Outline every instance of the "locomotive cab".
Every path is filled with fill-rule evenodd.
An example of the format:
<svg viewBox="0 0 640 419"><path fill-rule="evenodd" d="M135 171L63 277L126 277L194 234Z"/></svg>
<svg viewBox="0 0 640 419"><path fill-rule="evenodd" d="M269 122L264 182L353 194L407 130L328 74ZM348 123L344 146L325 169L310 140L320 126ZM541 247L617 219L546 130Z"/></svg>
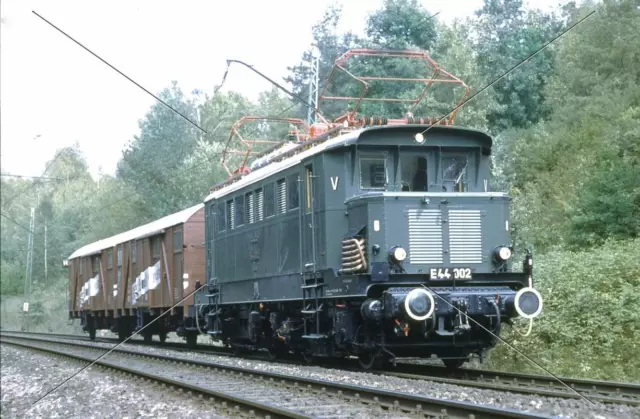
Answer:
<svg viewBox="0 0 640 419"><path fill-rule="evenodd" d="M382 325L385 332L384 348L397 356L424 356L426 351L444 358L453 357L456 364L474 352L480 353L494 344L502 322L518 316L532 319L541 313L542 297L533 287L530 267L531 255L525 257L525 272L512 272L513 252L509 228L509 198L506 193L489 192L491 137L479 131L447 127L433 127L423 136L415 136L416 132L427 130L427 126L390 126L364 129L345 154L352 184L345 191L346 235L342 238L339 275L352 278L367 295L360 308L361 320L364 326ZM451 344L459 349L452 353Z"/></svg>

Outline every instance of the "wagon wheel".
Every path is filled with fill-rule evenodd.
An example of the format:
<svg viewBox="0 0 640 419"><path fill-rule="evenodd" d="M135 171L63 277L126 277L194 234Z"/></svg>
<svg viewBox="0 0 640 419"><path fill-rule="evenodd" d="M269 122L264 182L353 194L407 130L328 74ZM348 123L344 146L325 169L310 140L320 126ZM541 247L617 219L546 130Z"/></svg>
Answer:
<svg viewBox="0 0 640 419"><path fill-rule="evenodd" d="M167 331L165 330L163 330L159 332L159 339L162 344L164 344L166 341L167 335Z"/></svg>
<svg viewBox="0 0 640 419"><path fill-rule="evenodd" d="M196 333L191 332L187 332L185 337L187 346L190 349L195 349L197 346L197 342L198 334Z"/></svg>

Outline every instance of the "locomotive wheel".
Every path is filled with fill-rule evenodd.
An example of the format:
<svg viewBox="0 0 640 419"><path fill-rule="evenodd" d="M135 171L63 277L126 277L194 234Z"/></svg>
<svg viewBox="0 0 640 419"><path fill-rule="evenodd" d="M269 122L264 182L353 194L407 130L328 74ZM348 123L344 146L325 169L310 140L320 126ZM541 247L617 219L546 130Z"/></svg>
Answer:
<svg viewBox="0 0 640 419"><path fill-rule="evenodd" d="M145 332L144 334L143 332L144 343L147 344L151 344L153 339L153 334Z"/></svg>
<svg viewBox="0 0 640 419"><path fill-rule="evenodd" d="M277 344L267 348L268 359L271 361L275 361L276 359L280 359L284 358L288 355L288 351L287 348L282 345Z"/></svg>
<svg viewBox="0 0 640 419"><path fill-rule="evenodd" d="M164 330L159 333L159 338L160 342L164 344L166 340L167 336L167 332Z"/></svg>
<svg viewBox="0 0 640 419"><path fill-rule="evenodd" d="M365 352L367 353L362 353L358 355L358 362L361 368L368 370L374 368L379 368L382 363L382 359L378 356L372 352Z"/></svg>
<svg viewBox="0 0 640 419"><path fill-rule="evenodd" d="M313 364L314 360L312 353L304 352L302 354L302 358L305 363L309 365Z"/></svg>
<svg viewBox="0 0 640 419"><path fill-rule="evenodd" d="M461 367L466 361L465 359L442 359L442 361L447 369L457 369Z"/></svg>

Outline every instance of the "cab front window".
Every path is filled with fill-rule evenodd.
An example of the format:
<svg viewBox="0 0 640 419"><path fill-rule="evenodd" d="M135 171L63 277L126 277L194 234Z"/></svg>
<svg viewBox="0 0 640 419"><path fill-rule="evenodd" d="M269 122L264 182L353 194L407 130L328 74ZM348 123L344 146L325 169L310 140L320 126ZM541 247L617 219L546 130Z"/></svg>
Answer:
<svg viewBox="0 0 640 419"><path fill-rule="evenodd" d="M428 191L427 158L423 155L417 155L411 154L409 155L401 155L400 159L401 173L401 191Z"/></svg>
<svg viewBox="0 0 640 419"><path fill-rule="evenodd" d="M443 190L450 192L464 192L468 190L467 167L468 169L468 155L464 154L445 154L442 158L442 170Z"/></svg>
<svg viewBox="0 0 640 419"><path fill-rule="evenodd" d="M387 184L387 170L385 157L360 157L360 185L361 189L384 189Z"/></svg>

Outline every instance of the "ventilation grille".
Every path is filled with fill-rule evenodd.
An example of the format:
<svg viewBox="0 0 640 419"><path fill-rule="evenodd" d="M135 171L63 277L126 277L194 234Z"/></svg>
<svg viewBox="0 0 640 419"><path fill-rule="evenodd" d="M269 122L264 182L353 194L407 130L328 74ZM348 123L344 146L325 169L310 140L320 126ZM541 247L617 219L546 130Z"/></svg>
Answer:
<svg viewBox="0 0 640 419"><path fill-rule="evenodd" d="M482 263L482 222L480 210L449 210L450 262L456 264L475 264Z"/></svg>
<svg viewBox="0 0 640 419"><path fill-rule="evenodd" d="M250 223L254 223L254 197L253 193L250 193L246 194L246 205L248 222Z"/></svg>
<svg viewBox="0 0 640 419"><path fill-rule="evenodd" d="M413 264L439 264L443 263L442 218L440 210L417 210L413 209L408 211L409 233L409 262Z"/></svg>
<svg viewBox="0 0 640 419"><path fill-rule="evenodd" d="M277 182L277 206L278 210L277 211L278 214L282 214L286 212L286 184L284 179L283 179Z"/></svg>
<svg viewBox="0 0 640 419"><path fill-rule="evenodd" d="M261 189L257 191L257 209L258 209L257 213L257 217L258 221L262 221L264 218L264 208L263 204L264 198L263 190Z"/></svg>
<svg viewBox="0 0 640 419"><path fill-rule="evenodd" d="M227 205L228 223L228 228L232 230L235 226L235 206L233 201L229 201L228 200Z"/></svg>

